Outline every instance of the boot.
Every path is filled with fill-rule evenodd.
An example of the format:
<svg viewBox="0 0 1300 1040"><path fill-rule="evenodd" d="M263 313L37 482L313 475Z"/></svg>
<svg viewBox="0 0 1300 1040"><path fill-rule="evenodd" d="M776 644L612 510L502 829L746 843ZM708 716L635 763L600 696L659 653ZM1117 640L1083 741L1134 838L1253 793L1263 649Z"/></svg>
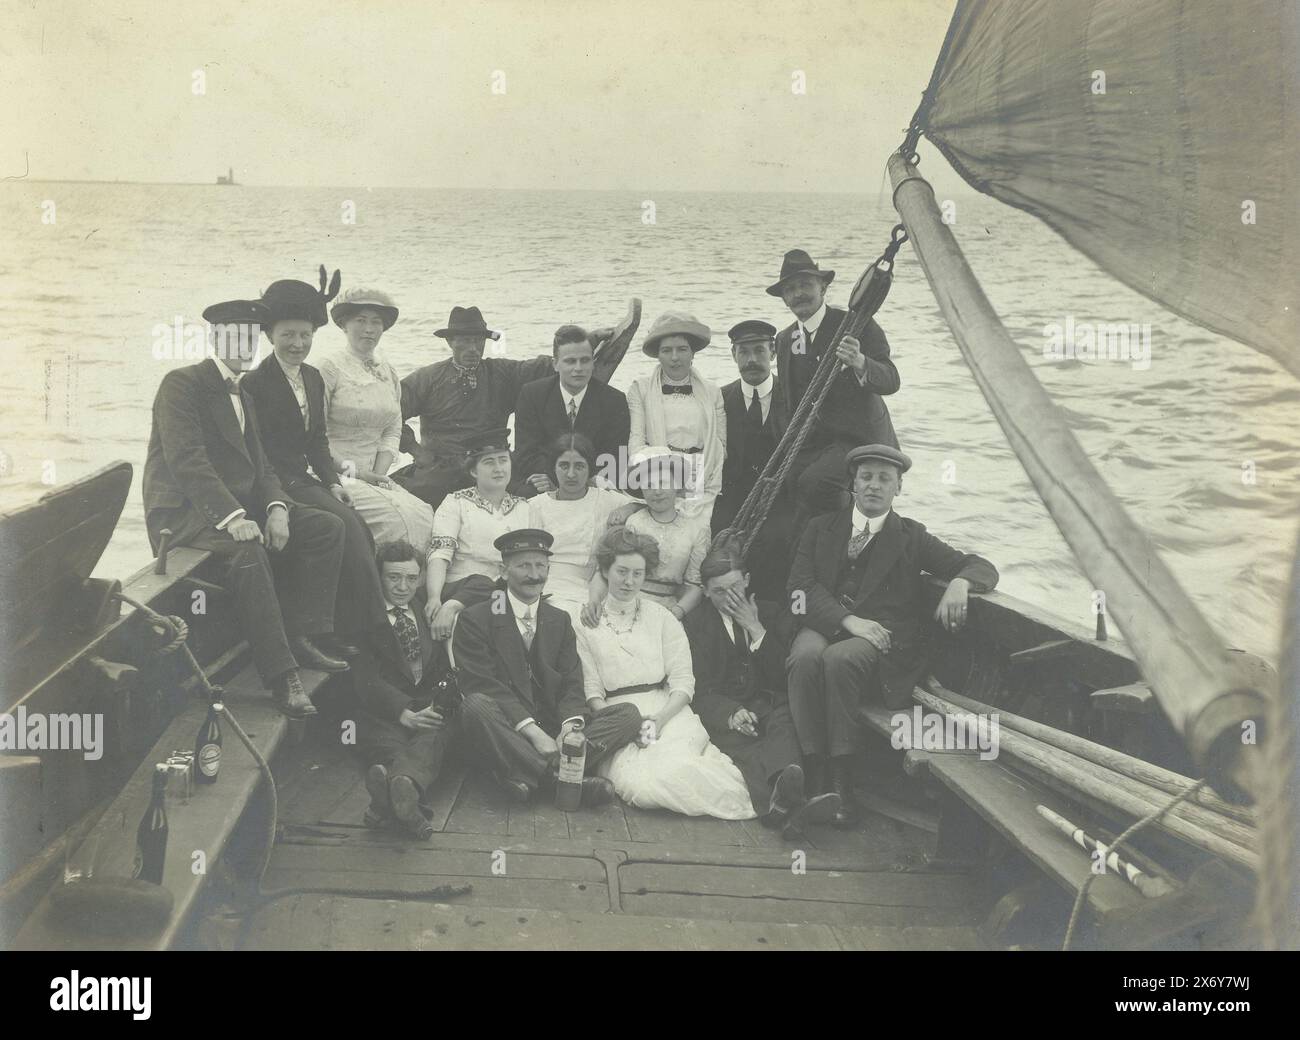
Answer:
<svg viewBox="0 0 1300 1040"><path fill-rule="evenodd" d="M290 646L295 659L301 667L329 673L342 672L350 669L347 661L326 655L305 636L300 636L290 639Z"/></svg>
<svg viewBox="0 0 1300 1040"><path fill-rule="evenodd" d="M795 763L785 767L777 776L772 789L768 811L760 820L762 825L770 829L785 829L789 820L805 803L805 780L802 768Z"/></svg>
<svg viewBox="0 0 1300 1040"><path fill-rule="evenodd" d="M805 776L804 790L806 795L810 797L817 794L825 793L829 788L826 763L825 757L810 754L805 756L803 765Z"/></svg>
<svg viewBox="0 0 1300 1040"><path fill-rule="evenodd" d="M393 814L406 833L420 841L427 841L433 835L433 825L424 815L419 806L419 790L409 776L398 775L391 778L389 782L389 796L392 806Z"/></svg>
<svg viewBox="0 0 1300 1040"><path fill-rule="evenodd" d="M301 719L316 715L318 711L306 693L297 669L286 672L277 679L273 695L274 701L283 714L292 719Z"/></svg>
<svg viewBox="0 0 1300 1040"><path fill-rule="evenodd" d="M858 816L856 805L853 798L850 764L852 756L837 756L831 760L831 793L839 796L840 805L832 814L830 820L833 825L839 827L849 827L857 822Z"/></svg>

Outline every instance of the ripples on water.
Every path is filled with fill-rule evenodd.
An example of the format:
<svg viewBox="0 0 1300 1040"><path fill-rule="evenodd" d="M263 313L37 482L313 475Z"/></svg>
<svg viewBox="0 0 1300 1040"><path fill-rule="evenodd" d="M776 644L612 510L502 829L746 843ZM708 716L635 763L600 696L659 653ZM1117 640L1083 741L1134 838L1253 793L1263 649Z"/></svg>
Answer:
<svg viewBox="0 0 1300 1040"><path fill-rule="evenodd" d="M318 263L343 270L343 285L376 285L393 293L403 314L380 348L402 374L448 355L434 336L453 304L477 304L517 358L546 350L558 324L612 325L635 294L645 301L644 326L668 307L689 310L715 329L714 345L698 357L704 374L724 382L734 378L724 331L737 320L760 316L782 327L790 320L779 300L764 295L785 249L799 244L839 274L830 301L843 304L854 279L880 251L896 218L885 202L850 196L657 194L656 225L642 224L644 195L630 193L353 190L9 182L0 186L0 222L8 248L0 261L0 297L5 301L0 442L10 466L0 483L0 507L11 508L40 495L42 464L53 459L61 482L120 458L136 465L137 483L99 573L125 575L147 560L139 486L154 392L166 366L151 356L154 324L195 320L211 301L253 296L278 277L314 280ZM980 196L958 199L956 233L993 304L1103 476L1155 541L1181 581L1234 644L1275 658L1286 578L1295 537L1299 385L1264 357L1177 318L1101 273L1033 218ZM1004 590L1078 619L1090 618L1090 591L974 385L910 250L904 246L880 321L889 336L904 388L889 401L902 444L916 462L896 505L954 544L985 553L1001 567ZM1151 323L1151 365L1143 372L1121 362L1049 362L1042 357L1045 323L1084 322ZM638 339L613 382L622 387L651 366ZM317 336L314 359L343 348L342 332L329 325ZM41 224L41 202L56 202L57 224ZM341 222L342 204L356 202L356 225ZM942 480L948 461L955 465L955 483ZM1257 482L1242 483L1249 463Z"/></svg>

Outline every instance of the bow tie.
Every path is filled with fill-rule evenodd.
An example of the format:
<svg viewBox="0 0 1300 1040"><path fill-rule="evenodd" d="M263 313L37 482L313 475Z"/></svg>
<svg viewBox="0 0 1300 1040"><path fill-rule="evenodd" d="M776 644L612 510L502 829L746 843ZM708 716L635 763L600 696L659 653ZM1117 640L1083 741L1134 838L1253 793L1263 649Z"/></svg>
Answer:
<svg viewBox="0 0 1300 1040"><path fill-rule="evenodd" d="M374 374L379 372L381 367L380 362L373 358L361 361L367 373Z"/></svg>
<svg viewBox="0 0 1300 1040"><path fill-rule="evenodd" d="M693 387L690 383L681 385L673 385L665 384L661 387L663 395L680 394L689 395L693 393Z"/></svg>

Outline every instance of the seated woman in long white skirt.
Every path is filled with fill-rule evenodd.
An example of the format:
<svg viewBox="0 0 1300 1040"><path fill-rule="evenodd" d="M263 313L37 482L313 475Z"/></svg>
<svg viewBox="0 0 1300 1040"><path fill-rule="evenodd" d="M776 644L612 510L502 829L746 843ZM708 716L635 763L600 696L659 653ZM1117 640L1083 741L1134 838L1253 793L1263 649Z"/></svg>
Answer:
<svg viewBox="0 0 1300 1040"><path fill-rule="evenodd" d="M682 626L667 609L639 594L647 572L657 564L658 551L653 539L616 527L602 537L596 559L609 589L597 627L575 626L588 704L594 710L625 702L635 705L646 720L640 743L623 747L598 768L625 802L641 808L662 808L692 816L706 815L722 819L752 819L755 815L743 776L733 761L711 743L703 724L689 706L695 689L690 646Z"/></svg>

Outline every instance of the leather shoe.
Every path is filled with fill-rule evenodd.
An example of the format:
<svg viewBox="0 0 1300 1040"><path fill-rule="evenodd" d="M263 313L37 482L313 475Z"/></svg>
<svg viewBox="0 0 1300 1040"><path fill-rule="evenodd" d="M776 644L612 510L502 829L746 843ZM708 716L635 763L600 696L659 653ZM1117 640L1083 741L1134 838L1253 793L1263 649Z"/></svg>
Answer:
<svg viewBox="0 0 1300 1040"><path fill-rule="evenodd" d="M308 668L313 670L332 673L341 672L349 670L349 666L346 661L326 655L306 637L295 637L290 643L293 654L300 667Z"/></svg>
<svg viewBox="0 0 1300 1040"><path fill-rule="evenodd" d="M284 674L277 683L273 696L277 706L288 718L301 719L316 715L317 709L307 695L299 674L295 669Z"/></svg>
<svg viewBox="0 0 1300 1040"><path fill-rule="evenodd" d="M527 784L520 780L505 777L493 772L493 778L498 787L502 790L511 801L521 805L528 804L532 797L532 791Z"/></svg>
<svg viewBox="0 0 1300 1040"><path fill-rule="evenodd" d="M366 772L365 783L371 799L362 822L369 827L380 827L392 814L392 808L389 796L389 779L386 767L381 764L374 764Z"/></svg>
<svg viewBox="0 0 1300 1040"><path fill-rule="evenodd" d="M783 829L791 815L804 803L804 775L801 766L794 763L784 768L775 780L769 802L768 812L760 818L760 824L770 829Z"/></svg>
<svg viewBox="0 0 1300 1040"><path fill-rule="evenodd" d="M352 658L360 655L361 651L360 646L348 641L343 641L336 639L333 643L333 650L344 658Z"/></svg>
<svg viewBox="0 0 1300 1040"><path fill-rule="evenodd" d="M814 796L789 815L782 827L782 837L787 840L794 840L804 834L804 826L809 823L833 823L835 818L841 807L840 795L833 793Z"/></svg>
<svg viewBox="0 0 1300 1040"><path fill-rule="evenodd" d="M403 775L398 775L391 778L388 785L393 814L406 832L420 841L428 840L433 834L433 825L424 815L419 806L419 792L411 777Z"/></svg>
<svg viewBox="0 0 1300 1040"><path fill-rule="evenodd" d="M615 789L613 783L606 778L595 776L583 777L581 788L581 796L580 805L585 808L591 808L611 803L615 798Z"/></svg>
<svg viewBox="0 0 1300 1040"><path fill-rule="evenodd" d="M858 813L852 794L852 786L847 757L839 757L832 761L831 793L837 795L840 803L839 807L832 813L830 822L837 827L850 827L858 821Z"/></svg>

